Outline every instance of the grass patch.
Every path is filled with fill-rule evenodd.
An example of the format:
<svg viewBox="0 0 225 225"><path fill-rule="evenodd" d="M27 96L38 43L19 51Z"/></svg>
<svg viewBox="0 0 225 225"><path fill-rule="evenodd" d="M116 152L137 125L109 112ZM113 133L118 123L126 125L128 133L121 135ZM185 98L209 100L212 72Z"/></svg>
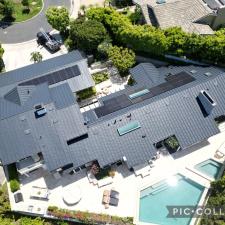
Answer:
<svg viewBox="0 0 225 225"><path fill-rule="evenodd" d="M109 79L109 74L106 72L101 72L97 73L92 75L92 76L95 83L96 84L98 84L105 81Z"/></svg>
<svg viewBox="0 0 225 225"><path fill-rule="evenodd" d="M25 21L33 17L39 13L41 11L42 7L42 0L29 0L29 8L26 7L21 4L21 1L13 0L14 10L14 12L12 18L6 18L1 15L0 16L0 20L6 22L20 22Z"/></svg>
<svg viewBox="0 0 225 225"><path fill-rule="evenodd" d="M77 95L80 100L83 100L94 96L95 94L96 96L96 91L95 87L91 87L91 88L84 89L84 90L77 92Z"/></svg>

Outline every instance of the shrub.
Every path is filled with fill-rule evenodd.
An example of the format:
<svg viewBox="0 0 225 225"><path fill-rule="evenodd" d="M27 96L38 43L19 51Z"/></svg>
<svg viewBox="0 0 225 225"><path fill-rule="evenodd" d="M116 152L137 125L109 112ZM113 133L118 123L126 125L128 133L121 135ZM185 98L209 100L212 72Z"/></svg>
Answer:
<svg viewBox="0 0 225 225"><path fill-rule="evenodd" d="M68 10L64 7L59 8L57 7L51 7L47 10L46 15L47 19L50 25L55 29L59 31L64 34L65 34L69 25L69 14Z"/></svg>
<svg viewBox="0 0 225 225"><path fill-rule="evenodd" d="M95 82L95 84L98 84L109 79L109 74L106 72L100 72L92 75L93 79Z"/></svg>
<svg viewBox="0 0 225 225"><path fill-rule="evenodd" d="M6 212L10 211L10 207L8 194L7 187L7 183L4 183L0 188L0 214L2 214Z"/></svg>
<svg viewBox="0 0 225 225"><path fill-rule="evenodd" d="M82 22L78 21L73 21L72 23L71 21L69 39L70 37L72 46L82 50L88 53L95 53L99 44L103 42L104 40L108 38L108 35L106 30L102 23L96 21L90 20L87 21Z"/></svg>
<svg viewBox="0 0 225 225"><path fill-rule="evenodd" d="M95 87L91 87L89 88L88 88L78 92L77 93L79 99L82 100L89 98L95 95L96 94L96 90Z"/></svg>
<svg viewBox="0 0 225 225"><path fill-rule="evenodd" d="M11 180L10 181L10 188L12 192L15 192L20 189L20 185L18 181L15 179Z"/></svg>
<svg viewBox="0 0 225 225"><path fill-rule="evenodd" d="M100 214L81 211L66 210L62 209L58 209L53 212L54 211L49 210L49 208L51 209L54 207L49 206L48 210L48 214L56 217L60 219L63 219L68 218L77 220L86 224L105 224L124 225L133 225L133 218L129 217L122 217L112 216L105 214Z"/></svg>
<svg viewBox="0 0 225 225"><path fill-rule="evenodd" d="M88 19L96 20L103 23L108 30L109 33L112 34L113 41L124 46L126 46L134 50L134 51L147 53L151 56L162 56L166 54L171 54L179 56L184 55L188 57L202 61L209 61L215 63L225 63L225 29L221 29L216 31L214 35L206 35L204 36L196 34L192 34L186 33L179 28L169 28L164 30L148 25L133 25L130 19L126 16L121 14L115 10L111 8L92 8L88 10L87 15Z"/></svg>
<svg viewBox="0 0 225 225"><path fill-rule="evenodd" d="M131 68L135 63L135 53L131 50L126 48L115 46L114 46L109 49L108 54L109 59L113 62L114 66L116 66L121 75L127 75L129 68Z"/></svg>
<svg viewBox="0 0 225 225"><path fill-rule="evenodd" d="M132 76L130 76L127 83L129 86L133 86L135 83L135 81Z"/></svg>

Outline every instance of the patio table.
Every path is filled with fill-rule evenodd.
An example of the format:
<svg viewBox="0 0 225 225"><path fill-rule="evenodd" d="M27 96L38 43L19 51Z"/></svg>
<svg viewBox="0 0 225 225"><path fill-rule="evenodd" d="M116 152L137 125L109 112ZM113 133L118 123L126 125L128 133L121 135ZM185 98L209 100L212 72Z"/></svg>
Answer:
<svg viewBox="0 0 225 225"><path fill-rule="evenodd" d="M49 193L48 189L46 188L36 186L32 186L31 194L30 196L34 198L47 199L48 199Z"/></svg>

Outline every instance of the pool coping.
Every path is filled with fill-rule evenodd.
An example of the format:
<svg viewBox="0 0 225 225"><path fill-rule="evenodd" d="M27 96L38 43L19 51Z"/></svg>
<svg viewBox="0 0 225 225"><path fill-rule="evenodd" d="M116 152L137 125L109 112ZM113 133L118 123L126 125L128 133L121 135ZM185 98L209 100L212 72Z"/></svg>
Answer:
<svg viewBox="0 0 225 225"><path fill-rule="evenodd" d="M201 183L197 181L190 176L190 174L186 175L187 168L183 169L182 169L162 177L160 177L146 184L141 186L137 189L136 198L137 199L135 211L134 216L134 224L143 225L160 225L162 224L148 223L139 221L139 215L140 199L140 195L141 191L161 181L166 180L167 177L170 176L174 176L178 174L179 174L187 178L200 185L204 187L204 189L199 200L198 205L204 205L209 189L209 185L205 183L201 182ZM193 217L190 222L189 225L196 225L198 220L199 220L199 217ZM210 180L209 180L202 176L190 170L189 171L189 172L194 173L198 176L199 176L203 179L206 179L210 184Z"/></svg>
<svg viewBox="0 0 225 225"><path fill-rule="evenodd" d="M196 164L193 166L194 165L190 166L187 166L186 168L191 171L206 179L210 181L210 182L218 180L220 178L221 178L222 175L224 170L225 170L225 166L224 161L219 160L213 157L209 158ZM219 171L218 176L215 180L215 178L211 177L204 173L199 170L196 169L195 166L202 162L209 160L210 160L210 159L218 163L222 164L222 165Z"/></svg>

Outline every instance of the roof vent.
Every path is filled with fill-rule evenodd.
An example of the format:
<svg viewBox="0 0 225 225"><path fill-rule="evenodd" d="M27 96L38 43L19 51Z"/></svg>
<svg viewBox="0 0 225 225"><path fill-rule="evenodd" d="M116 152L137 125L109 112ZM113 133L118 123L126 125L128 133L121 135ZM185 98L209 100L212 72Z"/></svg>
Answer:
<svg viewBox="0 0 225 225"><path fill-rule="evenodd" d="M25 116L21 116L20 119L21 121L25 121L26 120Z"/></svg>
<svg viewBox="0 0 225 225"><path fill-rule="evenodd" d="M59 121L57 119L53 119L52 122L54 124L55 124Z"/></svg>
<svg viewBox="0 0 225 225"><path fill-rule="evenodd" d="M42 108L42 105L40 103L39 105L35 105L34 108L37 110Z"/></svg>
<svg viewBox="0 0 225 225"><path fill-rule="evenodd" d="M34 113L36 118L44 117L43 116L48 113L47 112L46 108L42 108L40 109L35 111Z"/></svg>
<svg viewBox="0 0 225 225"><path fill-rule="evenodd" d="M206 92L205 90L200 92L197 98L197 101L204 116L208 116L216 105L216 103L212 98L207 91Z"/></svg>
<svg viewBox="0 0 225 225"><path fill-rule="evenodd" d="M198 71L194 70L189 71L193 74L198 73L196 72Z"/></svg>
<svg viewBox="0 0 225 225"><path fill-rule="evenodd" d="M23 132L27 135L31 133L31 131L32 130L28 129Z"/></svg>
<svg viewBox="0 0 225 225"><path fill-rule="evenodd" d="M203 74L208 77L212 76L212 73L211 72L207 72Z"/></svg>

